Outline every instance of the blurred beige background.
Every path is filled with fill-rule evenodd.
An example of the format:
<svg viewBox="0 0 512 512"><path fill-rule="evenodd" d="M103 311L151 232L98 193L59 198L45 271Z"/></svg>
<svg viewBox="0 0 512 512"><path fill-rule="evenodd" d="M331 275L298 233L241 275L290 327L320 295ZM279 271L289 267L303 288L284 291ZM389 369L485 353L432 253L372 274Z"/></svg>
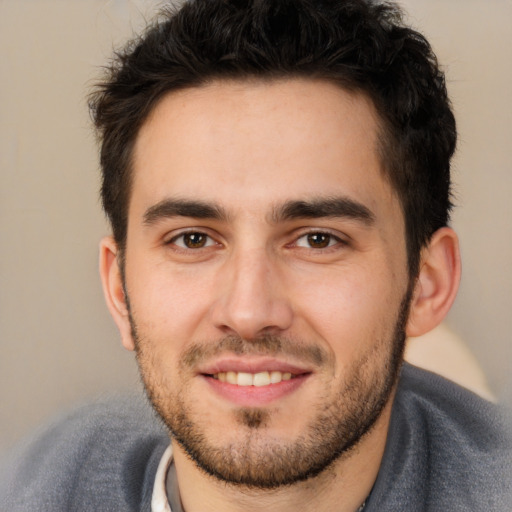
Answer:
<svg viewBox="0 0 512 512"><path fill-rule="evenodd" d="M0 0L0 450L64 407L111 391L140 388L132 354L124 351L103 303L97 271L97 242L108 231L97 198L99 185L96 152L86 106L86 95L101 66L111 54L111 50L144 24L159 4L146 0ZM445 69L460 128L459 150L453 170L458 204L453 223L460 234L464 267L462 288L447 324L468 345L479 362L496 397L512 398L512 347L510 342L512 329L512 175L511 127L512 117L512 0L403 0L412 24L428 35Z"/></svg>

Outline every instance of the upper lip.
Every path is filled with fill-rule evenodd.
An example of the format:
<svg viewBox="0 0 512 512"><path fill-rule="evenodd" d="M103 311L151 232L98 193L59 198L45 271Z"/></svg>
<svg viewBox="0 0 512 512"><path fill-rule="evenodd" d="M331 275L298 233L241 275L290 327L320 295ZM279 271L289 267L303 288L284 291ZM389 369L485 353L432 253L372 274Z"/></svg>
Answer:
<svg viewBox="0 0 512 512"><path fill-rule="evenodd" d="M279 371L283 373L290 373L297 375L311 373L311 369L303 367L273 358L265 357L249 357L225 356L209 363L206 363L198 368L198 373L205 375L214 375L218 373L231 371L233 372L258 373L266 371L270 372L275 371Z"/></svg>

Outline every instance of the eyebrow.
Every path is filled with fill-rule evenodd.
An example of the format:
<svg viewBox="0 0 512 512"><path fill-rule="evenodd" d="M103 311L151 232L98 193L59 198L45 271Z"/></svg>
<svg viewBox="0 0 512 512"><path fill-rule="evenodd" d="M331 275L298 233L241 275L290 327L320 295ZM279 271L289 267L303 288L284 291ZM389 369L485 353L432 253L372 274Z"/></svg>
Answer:
<svg viewBox="0 0 512 512"><path fill-rule="evenodd" d="M228 216L222 208L215 204L202 201L179 199L173 199L169 198L163 200L147 209L144 214L143 219L145 225L152 225L163 219L175 217L187 217L203 219L226 220Z"/></svg>
<svg viewBox="0 0 512 512"><path fill-rule="evenodd" d="M308 218L312 219L325 217L329 218L348 218L362 222L365 226L372 226L375 222L375 214L367 207L361 203L352 199L345 197L335 197L331 198L321 198L305 201L306 200L289 201L275 208L272 214L272 222L277 223L288 220Z"/></svg>
<svg viewBox="0 0 512 512"><path fill-rule="evenodd" d="M370 209L361 203L346 197L335 197L333 198L321 198L309 200L295 200L287 201L281 205L274 207L271 216L271 223L277 223L296 219L333 218L347 218L357 220L368 226L375 223L375 215ZM217 204L197 200L175 199L167 198L148 208L143 217L144 224L150 226L163 219L175 217L185 217L226 221L228 217L227 212Z"/></svg>

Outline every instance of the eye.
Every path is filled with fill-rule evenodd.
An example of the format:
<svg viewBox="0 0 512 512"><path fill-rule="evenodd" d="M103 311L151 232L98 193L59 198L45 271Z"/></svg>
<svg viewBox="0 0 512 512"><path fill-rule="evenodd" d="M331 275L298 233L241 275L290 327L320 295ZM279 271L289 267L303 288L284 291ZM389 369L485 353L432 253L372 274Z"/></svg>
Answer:
<svg viewBox="0 0 512 512"><path fill-rule="evenodd" d="M175 245L180 248L185 249L199 249L214 245L215 241L210 237L206 234L201 232L186 232L178 235L170 239L168 243Z"/></svg>
<svg viewBox="0 0 512 512"><path fill-rule="evenodd" d="M329 233L323 232L312 232L304 235L298 238L295 245L299 247L303 247L315 249L322 249L333 246L341 242L339 238Z"/></svg>

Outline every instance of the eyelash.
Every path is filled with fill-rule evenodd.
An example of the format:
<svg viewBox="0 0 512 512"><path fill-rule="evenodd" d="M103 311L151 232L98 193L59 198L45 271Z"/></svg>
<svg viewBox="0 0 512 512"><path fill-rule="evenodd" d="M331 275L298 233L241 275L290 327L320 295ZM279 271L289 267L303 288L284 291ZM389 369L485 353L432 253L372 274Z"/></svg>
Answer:
<svg viewBox="0 0 512 512"><path fill-rule="evenodd" d="M188 230L175 235L165 242L165 245L174 246L175 250L182 251L192 251L207 248L212 246L218 244L211 236L203 231L199 230ZM197 235L206 239L205 245L203 245L196 247L187 247L184 241L186 236L192 236ZM180 239L184 240L181 245L176 242Z"/></svg>
<svg viewBox="0 0 512 512"><path fill-rule="evenodd" d="M348 242L340 237L328 231L320 230L313 230L302 234L298 237L295 240L291 245L297 247L301 247L308 250L325 252L330 249L334 249L338 246L347 246ZM322 237L326 237L328 240L326 245L322 247L312 247L310 240L307 239L310 237L317 236L319 235ZM299 245L299 241L302 239L306 239L307 246L303 246Z"/></svg>
<svg viewBox="0 0 512 512"><path fill-rule="evenodd" d="M308 250L325 252L339 245L343 246L347 246L348 242L328 231L318 230L313 230L308 232L303 233L294 240L288 247L299 247ZM205 249L219 244L214 238L207 233L198 229L185 231L175 235L164 243L167 245L173 246L174 250L187 252L201 249ZM205 240L203 246L199 240L197 247L187 247L185 241L185 237L197 235ZM321 247L312 247L309 237L319 236L327 238L326 246ZM300 240L307 240L305 245L300 244ZM182 243L178 245L177 241L182 239Z"/></svg>

